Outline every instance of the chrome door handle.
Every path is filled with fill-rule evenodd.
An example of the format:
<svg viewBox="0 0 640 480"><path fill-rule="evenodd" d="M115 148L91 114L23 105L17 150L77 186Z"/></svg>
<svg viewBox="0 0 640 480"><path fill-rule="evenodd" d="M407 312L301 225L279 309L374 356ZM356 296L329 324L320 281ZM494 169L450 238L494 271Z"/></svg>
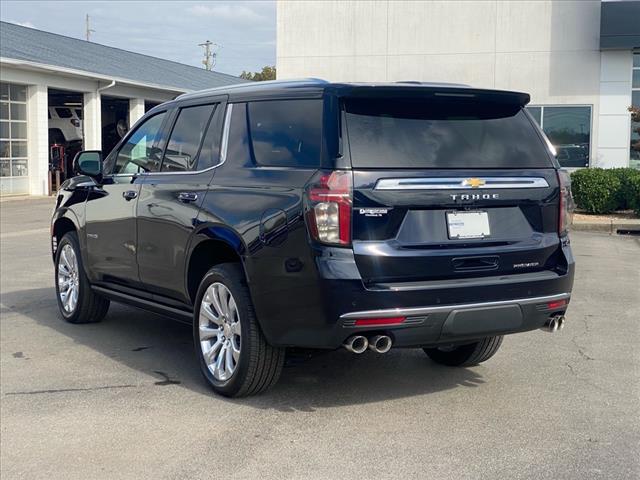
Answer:
<svg viewBox="0 0 640 480"><path fill-rule="evenodd" d="M125 200L129 201L136 198L137 197L137 193L136 191L128 190L130 191L126 191L122 194Z"/></svg>
<svg viewBox="0 0 640 480"><path fill-rule="evenodd" d="M193 192L182 192L178 194L178 199L182 202L186 203L190 203L196 201L198 197L197 193Z"/></svg>

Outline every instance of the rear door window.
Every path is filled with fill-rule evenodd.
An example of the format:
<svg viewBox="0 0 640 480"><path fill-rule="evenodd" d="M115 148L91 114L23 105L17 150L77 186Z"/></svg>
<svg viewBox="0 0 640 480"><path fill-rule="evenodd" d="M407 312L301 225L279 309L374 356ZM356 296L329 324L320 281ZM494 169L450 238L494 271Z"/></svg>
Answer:
<svg viewBox="0 0 640 480"><path fill-rule="evenodd" d="M345 100L345 118L353 167L368 168L439 168L443 169L470 168L544 168L552 166L546 148L529 119L520 106L485 102L475 99L447 97L446 99L424 99L410 98L380 99L362 98Z"/></svg>
<svg viewBox="0 0 640 480"><path fill-rule="evenodd" d="M321 139L322 131L322 101L318 99L311 100L284 100L252 102L248 103L248 126L256 164L261 166L317 168L320 164Z"/></svg>
<svg viewBox="0 0 640 480"><path fill-rule="evenodd" d="M201 146L196 166L197 170L203 170L218 164L220 157L221 131L224 113L224 107L217 103L214 107L214 112L212 116Z"/></svg>
<svg viewBox="0 0 640 480"><path fill-rule="evenodd" d="M202 140L208 126L214 107L212 104L181 108L168 141L163 160L161 170L163 172L174 172L195 170L199 151Z"/></svg>

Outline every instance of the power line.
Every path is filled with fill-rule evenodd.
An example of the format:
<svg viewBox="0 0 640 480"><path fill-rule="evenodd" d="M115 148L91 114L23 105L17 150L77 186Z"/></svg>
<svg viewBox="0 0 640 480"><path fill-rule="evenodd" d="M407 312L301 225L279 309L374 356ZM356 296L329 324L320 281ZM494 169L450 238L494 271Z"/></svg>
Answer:
<svg viewBox="0 0 640 480"><path fill-rule="evenodd" d="M204 58L202 62L204 67L207 71L211 71L216 62L216 53L210 48L213 46L218 47L218 45L214 43L207 39L206 42L198 45L205 48Z"/></svg>
<svg viewBox="0 0 640 480"><path fill-rule="evenodd" d="M90 19L89 14L86 14L85 23L85 33L86 41L90 41L90 35L92 32L95 33L95 30L91 29L90 26Z"/></svg>

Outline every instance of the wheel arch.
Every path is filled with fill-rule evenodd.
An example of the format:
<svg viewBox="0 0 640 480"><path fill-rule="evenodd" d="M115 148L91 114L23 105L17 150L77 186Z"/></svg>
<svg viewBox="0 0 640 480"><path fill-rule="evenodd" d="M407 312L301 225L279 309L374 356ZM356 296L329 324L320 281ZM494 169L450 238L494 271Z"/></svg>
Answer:
<svg viewBox="0 0 640 480"><path fill-rule="evenodd" d="M79 235L80 229L75 215L67 210L59 215L52 223L51 230L52 251L52 255L54 259L57 251L57 247L64 235L74 230Z"/></svg>
<svg viewBox="0 0 640 480"><path fill-rule="evenodd" d="M239 234L225 226L210 226L202 228L195 234L190 245L189 254L186 262L185 277L185 283L186 291L191 302L195 305L196 296L201 280L213 266L223 263L240 263L246 279L248 278L244 260L244 255L246 251L243 240Z"/></svg>

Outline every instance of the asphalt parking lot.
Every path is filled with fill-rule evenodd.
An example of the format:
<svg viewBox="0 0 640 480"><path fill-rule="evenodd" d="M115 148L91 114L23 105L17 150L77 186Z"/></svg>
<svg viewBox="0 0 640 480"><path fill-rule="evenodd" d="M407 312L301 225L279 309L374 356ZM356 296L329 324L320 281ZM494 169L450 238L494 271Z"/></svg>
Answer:
<svg viewBox="0 0 640 480"><path fill-rule="evenodd" d="M640 245L639 239L576 231L572 238L578 266L574 293L564 330L557 334L534 332L508 337L494 359L470 369L452 369L432 364L421 351L395 350L385 355L365 354L358 357L343 351L290 360L276 388L259 397L231 401L212 395L201 378L193 353L189 328L152 314L113 304L103 324L74 326L63 322L57 314L48 239L48 219L54 202L48 199L1 202L1 240L0 405L1 442L0 475L3 480L18 478L200 478L323 479L346 478L627 479L640 477Z"/></svg>

